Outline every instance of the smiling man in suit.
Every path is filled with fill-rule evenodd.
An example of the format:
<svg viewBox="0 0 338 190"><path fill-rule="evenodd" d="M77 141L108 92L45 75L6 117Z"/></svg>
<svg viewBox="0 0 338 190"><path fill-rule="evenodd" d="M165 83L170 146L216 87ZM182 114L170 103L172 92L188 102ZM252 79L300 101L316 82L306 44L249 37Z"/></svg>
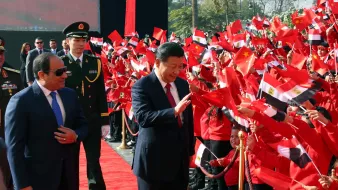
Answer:
<svg viewBox="0 0 338 190"><path fill-rule="evenodd" d="M190 95L188 83L177 76L183 68L184 51L177 43L164 43L157 49L156 56L156 69L149 75L138 80L132 87L132 106L140 128L133 163L133 170L137 178L139 190L186 190L188 185L189 165L190 158L194 153L193 126L193 119L191 102L189 99Z"/></svg>
<svg viewBox="0 0 338 190"><path fill-rule="evenodd" d="M62 60L52 53L45 53L38 56L34 61L33 69L36 80L30 87L26 88L13 96L8 104L5 116L5 138L7 147L9 163L16 189L25 190L75 190L79 188L78 180L77 159L73 152L76 151L78 142L83 140L86 136L88 132L87 123L84 116L75 91L68 88L64 88L67 76L65 67Z"/></svg>

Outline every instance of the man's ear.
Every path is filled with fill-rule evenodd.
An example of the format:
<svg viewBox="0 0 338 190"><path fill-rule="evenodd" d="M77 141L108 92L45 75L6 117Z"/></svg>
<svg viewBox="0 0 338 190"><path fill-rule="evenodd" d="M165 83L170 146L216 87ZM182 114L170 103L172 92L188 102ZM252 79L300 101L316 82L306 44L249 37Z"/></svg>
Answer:
<svg viewBox="0 0 338 190"><path fill-rule="evenodd" d="M155 62L156 67L159 68L160 64L161 61L158 59L156 59Z"/></svg>
<svg viewBox="0 0 338 190"><path fill-rule="evenodd" d="M39 79L43 79L45 74L43 71L39 71L38 73Z"/></svg>

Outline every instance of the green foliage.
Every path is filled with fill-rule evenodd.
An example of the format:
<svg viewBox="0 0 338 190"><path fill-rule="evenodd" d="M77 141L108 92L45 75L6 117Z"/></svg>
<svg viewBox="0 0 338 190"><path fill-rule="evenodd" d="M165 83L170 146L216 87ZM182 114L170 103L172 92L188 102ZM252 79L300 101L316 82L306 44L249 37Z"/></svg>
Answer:
<svg viewBox="0 0 338 190"><path fill-rule="evenodd" d="M177 36L186 37L192 34L192 8L187 6L184 6L181 8L170 11L169 18L169 32L173 31L174 32L175 32Z"/></svg>
<svg viewBox="0 0 338 190"><path fill-rule="evenodd" d="M200 0L198 10L198 28L206 32L208 31L213 32L223 31L225 27L228 23L232 22L238 19L245 20L250 19L254 16L258 14L263 17L263 9L256 3L252 3L253 6L250 10L249 5L249 0L204 0L202 1ZM174 1L170 0L169 3L169 35L173 31L179 36L184 38L192 34L192 17L191 0L187 1L182 0ZM187 6L183 6L186 2ZM242 23L245 24L245 21Z"/></svg>

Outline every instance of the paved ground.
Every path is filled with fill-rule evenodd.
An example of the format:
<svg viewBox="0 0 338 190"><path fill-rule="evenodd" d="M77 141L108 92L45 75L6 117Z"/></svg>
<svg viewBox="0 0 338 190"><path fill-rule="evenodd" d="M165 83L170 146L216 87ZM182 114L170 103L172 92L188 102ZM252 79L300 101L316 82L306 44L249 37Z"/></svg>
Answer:
<svg viewBox="0 0 338 190"><path fill-rule="evenodd" d="M131 151L133 150L131 149L121 149L117 148L121 145L121 142L116 143L112 143L108 142L109 145L122 157L131 165L132 163L133 155Z"/></svg>

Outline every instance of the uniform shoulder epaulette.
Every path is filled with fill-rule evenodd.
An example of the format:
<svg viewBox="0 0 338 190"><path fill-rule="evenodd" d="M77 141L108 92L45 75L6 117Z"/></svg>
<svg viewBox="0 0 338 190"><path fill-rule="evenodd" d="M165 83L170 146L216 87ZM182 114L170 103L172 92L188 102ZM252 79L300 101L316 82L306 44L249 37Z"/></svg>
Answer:
<svg viewBox="0 0 338 190"><path fill-rule="evenodd" d="M6 69L4 70L14 72L20 74L20 71L18 70L6 67L3 67L3 69Z"/></svg>
<svg viewBox="0 0 338 190"><path fill-rule="evenodd" d="M83 54L85 55L92 58L97 58L95 59L101 58L97 56L92 54Z"/></svg>

